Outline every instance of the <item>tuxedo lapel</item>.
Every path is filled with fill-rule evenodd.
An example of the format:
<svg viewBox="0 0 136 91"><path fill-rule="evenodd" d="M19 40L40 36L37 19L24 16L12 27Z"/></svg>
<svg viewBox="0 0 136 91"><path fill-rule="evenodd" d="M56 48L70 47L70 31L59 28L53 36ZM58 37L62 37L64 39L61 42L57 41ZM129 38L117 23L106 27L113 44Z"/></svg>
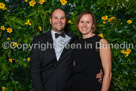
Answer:
<svg viewBox="0 0 136 91"><path fill-rule="evenodd" d="M51 33L51 31L50 31L46 33L47 37L46 40L47 38L47 42L52 43L53 43L53 39Z"/></svg>
<svg viewBox="0 0 136 91"><path fill-rule="evenodd" d="M46 41L44 41L47 47L47 41L49 45L50 43L52 45L51 49L50 47L46 49L49 51L47 52L51 52L48 54L52 54L50 56L53 58L55 58L53 59L57 61L54 47L53 48L53 39L51 33L51 31L50 31L45 34L47 35L45 40Z"/></svg>

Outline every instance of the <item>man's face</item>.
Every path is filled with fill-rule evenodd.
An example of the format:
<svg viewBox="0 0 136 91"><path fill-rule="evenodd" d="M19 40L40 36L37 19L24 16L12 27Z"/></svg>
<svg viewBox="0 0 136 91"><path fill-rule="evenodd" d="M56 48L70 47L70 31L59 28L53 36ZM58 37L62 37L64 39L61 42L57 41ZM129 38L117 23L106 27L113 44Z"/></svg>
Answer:
<svg viewBox="0 0 136 91"><path fill-rule="evenodd" d="M52 29L56 32L58 33L62 33L66 24L66 19L65 14L62 10L58 9L56 10L52 13L52 17L50 19L50 24L52 25Z"/></svg>

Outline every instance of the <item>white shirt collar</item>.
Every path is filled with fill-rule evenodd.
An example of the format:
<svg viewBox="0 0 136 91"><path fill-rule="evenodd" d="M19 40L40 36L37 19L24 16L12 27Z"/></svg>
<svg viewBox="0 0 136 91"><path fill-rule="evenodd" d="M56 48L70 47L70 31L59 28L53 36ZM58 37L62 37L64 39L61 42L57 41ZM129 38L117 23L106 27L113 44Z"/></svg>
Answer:
<svg viewBox="0 0 136 91"><path fill-rule="evenodd" d="M51 32L53 40L55 39L55 34L56 32L52 30L51 31Z"/></svg>
<svg viewBox="0 0 136 91"><path fill-rule="evenodd" d="M56 40L55 35L55 33L58 33L53 30L51 30L51 32L53 40ZM64 39L66 41L71 39L71 37L65 34L65 38L56 38L59 39Z"/></svg>

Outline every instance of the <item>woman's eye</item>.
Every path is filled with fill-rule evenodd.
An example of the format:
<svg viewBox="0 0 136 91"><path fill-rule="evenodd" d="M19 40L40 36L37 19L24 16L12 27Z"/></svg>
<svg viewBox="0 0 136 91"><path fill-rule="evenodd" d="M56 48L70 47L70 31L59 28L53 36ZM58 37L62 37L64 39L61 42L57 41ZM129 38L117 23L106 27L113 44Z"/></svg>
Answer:
<svg viewBox="0 0 136 91"><path fill-rule="evenodd" d="M82 20L81 23L84 23Z"/></svg>
<svg viewBox="0 0 136 91"><path fill-rule="evenodd" d="M87 21L88 24L91 22Z"/></svg>

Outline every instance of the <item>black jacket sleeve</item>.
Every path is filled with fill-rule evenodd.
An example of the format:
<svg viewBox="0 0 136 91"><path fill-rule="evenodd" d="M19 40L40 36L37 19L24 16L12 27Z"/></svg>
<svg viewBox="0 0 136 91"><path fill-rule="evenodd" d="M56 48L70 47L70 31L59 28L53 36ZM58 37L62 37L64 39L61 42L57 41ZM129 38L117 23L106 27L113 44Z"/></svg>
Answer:
<svg viewBox="0 0 136 91"><path fill-rule="evenodd" d="M44 88L41 76L41 72L40 59L40 51L41 53L40 47L39 49L37 45L40 40L36 37L34 37L32 45L32 48L30 58L30 72L32 80L32 84L34 89L34 91L45 91L45 88Z"/></svg>

